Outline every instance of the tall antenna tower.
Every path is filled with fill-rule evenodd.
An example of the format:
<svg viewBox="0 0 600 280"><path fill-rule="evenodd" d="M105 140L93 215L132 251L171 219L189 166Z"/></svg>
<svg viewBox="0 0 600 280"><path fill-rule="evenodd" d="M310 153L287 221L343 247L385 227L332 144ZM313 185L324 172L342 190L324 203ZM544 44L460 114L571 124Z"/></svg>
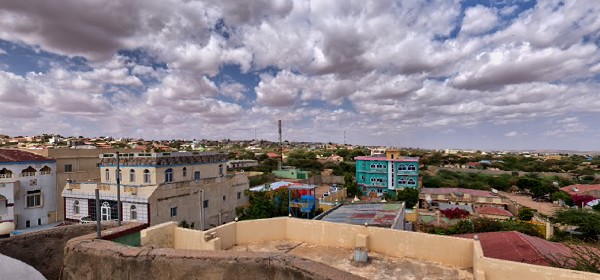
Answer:
<svg viewBox="0 0 600 280"><path fill-rule="evenodd" d="M280 158L279 162L278 169L281 170L283 161L283 150L282 133L282 121L280 120L278 120L278 124L279 142Z"/></svg>
<svg viewBox="0 0 600 280"><path fill-rule="evenodd" d="M343 133L344 139L344 143L343 141L345 147L346 145L346 132L344 129Z"/></svg>

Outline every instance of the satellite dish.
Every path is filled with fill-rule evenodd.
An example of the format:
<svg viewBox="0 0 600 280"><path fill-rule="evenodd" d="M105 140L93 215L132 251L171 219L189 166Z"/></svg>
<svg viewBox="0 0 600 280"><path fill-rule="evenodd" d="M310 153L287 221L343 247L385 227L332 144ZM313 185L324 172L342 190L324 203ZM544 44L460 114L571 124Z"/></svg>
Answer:
<svg viewBox="0 0 600 280"><path fill-rule="evenodd" d="M497 190L493 188L491 190L492 193L497 194L498 194L498 190Z"/></svg>

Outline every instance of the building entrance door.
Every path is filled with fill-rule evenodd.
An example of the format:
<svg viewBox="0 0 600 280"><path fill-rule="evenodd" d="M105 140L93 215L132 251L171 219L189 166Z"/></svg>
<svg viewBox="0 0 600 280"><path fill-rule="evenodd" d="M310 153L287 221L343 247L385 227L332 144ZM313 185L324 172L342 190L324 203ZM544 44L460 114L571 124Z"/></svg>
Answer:
<svg viewBox="0 0 600 280"><path fill-rule="evenodd" d="M102 206L101 207L101 220L110 220L111 216L111 208L108 202L103 202Z"/></svg>

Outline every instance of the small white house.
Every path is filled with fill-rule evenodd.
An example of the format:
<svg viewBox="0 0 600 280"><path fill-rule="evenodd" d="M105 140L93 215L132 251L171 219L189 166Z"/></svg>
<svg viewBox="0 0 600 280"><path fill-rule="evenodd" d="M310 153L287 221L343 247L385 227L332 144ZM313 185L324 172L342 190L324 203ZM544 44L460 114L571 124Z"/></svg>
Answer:
<svg viewBox="0 0 600 280"><path fill-rule="evenodd" d="M0 231L6 231L12 228L21 229L56 222L57 219L56 214L57 192L56 185L56 164L54 159L41 156L27 152L18 150L0 149ZM0 232L1 235L6 233Z"/></svg>

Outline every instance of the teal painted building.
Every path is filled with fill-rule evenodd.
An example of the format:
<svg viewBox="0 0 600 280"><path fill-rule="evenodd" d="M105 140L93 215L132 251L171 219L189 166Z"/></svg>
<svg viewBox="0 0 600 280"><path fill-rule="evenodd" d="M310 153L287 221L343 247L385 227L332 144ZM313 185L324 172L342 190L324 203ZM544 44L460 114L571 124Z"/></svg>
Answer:
<svg viewBox="0 0 600 280"><path fill-rule="evenodd" d="M406 157L400 156L398 151L388 151L385 156L364 156L356 157L356 180L359 188L364 196L377 197L387 193L392 196L396 196L396 191L405 188L418 188L418 178L419 158L413 157Z"/></svg>

